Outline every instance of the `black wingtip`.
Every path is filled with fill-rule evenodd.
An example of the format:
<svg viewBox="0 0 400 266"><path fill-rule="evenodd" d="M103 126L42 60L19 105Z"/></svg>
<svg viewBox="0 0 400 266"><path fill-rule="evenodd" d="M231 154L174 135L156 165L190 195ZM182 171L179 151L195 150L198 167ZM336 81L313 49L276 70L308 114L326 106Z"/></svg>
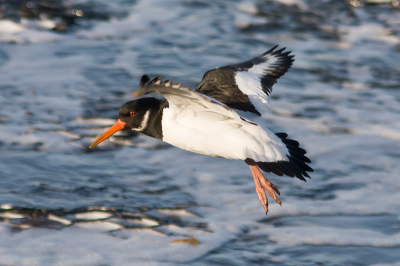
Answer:
<svg viewBox="0 0 400 266"><path fill-rule="evenodd" d="M265 53L265 54L274 52L274 51L279 45L280 44L276 45L266 52Z"/></svg>
<svg viewBox="0 0 400 266"><path fill-rule="evenodd" d="M291 54L293 52L291 51L285 51L286 47L280 48L280 49L275 51L276 47L277 49L279 45L276 45L269 50L263 54L263 56L268 54L272 54L275 55L279 54L292 58L295 56ZM286 52L283 52L284 51Z"/></svg>
<svg viewBox="0 0 400 266"><path fill-rule="evenodd" d="M280 54L287 48L285 47L283 48L282 48L274 52L274 54Z"/></svg>

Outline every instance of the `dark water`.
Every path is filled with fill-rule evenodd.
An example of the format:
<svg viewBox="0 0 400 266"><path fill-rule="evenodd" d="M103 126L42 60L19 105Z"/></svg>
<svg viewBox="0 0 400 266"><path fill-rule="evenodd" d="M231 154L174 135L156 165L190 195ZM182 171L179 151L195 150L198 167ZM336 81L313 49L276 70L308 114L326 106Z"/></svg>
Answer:
<svg viewBox="0 0 400 266"><path fill-rule="evenodd" d="M399 164L400 152L399 61L400 8L398 1L316 1L309 0L277 1L84 1L53 1L50 12L46 1L28 2L1 1L0 40L0 199L0 265L170 265L190 263L194 265L400 265L400 199ZM296 54L294 66L274 87L269 114L262 118L247 114L249 118L275 131L286 132L308 150L315 172L307 183L287 177L270 177L282 193L283 206L270 203L270 213L266 217L256 196L249 168L243 163L193 154L132 132L123 132L92 151L87 148L94 138L115 122L119 105L132 99L141 75L159 76L195 88L205 71L222 65L239 62L265 52L277 43ZM196 239L186 242L171 242L182 239Z"/></svg>

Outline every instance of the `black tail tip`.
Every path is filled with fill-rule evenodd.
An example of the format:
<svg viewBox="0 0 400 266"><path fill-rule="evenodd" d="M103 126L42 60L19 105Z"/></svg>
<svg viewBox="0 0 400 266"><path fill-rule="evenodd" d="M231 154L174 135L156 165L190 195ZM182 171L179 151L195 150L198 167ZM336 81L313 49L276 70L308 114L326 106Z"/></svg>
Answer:
<svg viewBox="0 0 400 266"><path fill-rule="evenodd" d="M306 181L305 177L312 178L306 173L315 171L306 163L311 163L311 160L305 156L306 150L299 147L299 143L295 140L287 139L288 134L284 133L275 133L275 135L279 137L286 146L289 152L288 159L289 157L289 162L281 162L285 165L280 168L286 167L288 171L294 173L296 177L301 180Z"/></svg>

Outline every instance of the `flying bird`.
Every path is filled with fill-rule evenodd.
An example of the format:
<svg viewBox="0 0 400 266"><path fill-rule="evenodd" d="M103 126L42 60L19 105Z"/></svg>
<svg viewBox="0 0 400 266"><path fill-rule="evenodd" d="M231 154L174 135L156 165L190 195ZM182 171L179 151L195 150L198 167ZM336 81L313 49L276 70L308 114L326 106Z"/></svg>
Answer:
<svg viewBox="0 0 400 266"><path fill-rule="evenodd" d="M146 135L158 139L185 150L211 156L244 161L249 166L253 176L257 195L266 213L268 213L268 201L266 192L281 206L281 201L276 194L280 195L278 188L271 182L264 177L260 170L280 176L287 175L305 181L305 177L309 177L308 173L314 170L306 163L311 163L310 159L305 156L306 151L300 147L298 142L288 138L286 133L273 133L266 128L246 118L240 116L235 110L239 110L254 113L260 116L267 112L267 103L273 87L277 80L288 71L294 61L293 56L283 48L276 51L276 46L268 51L250 60L240 63L216 68L205 73L202 80L195 91L174 83L169 80L163 81L158 77L151 80L145 75L140 80L140 90L146 94L155 93L162 95L165 99L159 99L152 97L146 97L127 102L120 107L118 121L108 130L91 144L90 148L96 146L116 132L125 128L141 132Z"/></svg>

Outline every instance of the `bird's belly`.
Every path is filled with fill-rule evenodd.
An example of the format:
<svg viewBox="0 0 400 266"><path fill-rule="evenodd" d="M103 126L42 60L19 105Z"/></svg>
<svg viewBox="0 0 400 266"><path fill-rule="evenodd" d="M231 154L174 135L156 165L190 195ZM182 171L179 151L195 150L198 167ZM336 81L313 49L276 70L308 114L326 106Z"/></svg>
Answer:
<svg viewBox="0 0 400 266"><path fill-rule="evenodd" d="M238 159L245 160L245 152L246 148L239 145L234 141L234 136L214 134L211 133L209 134L201 132L187 128L176 126L173 131L167 130L163 131L163 141L180 148L186 150L197 153L217 157L222 157L230 159Z"/></svg>
<svg viewBox="0 0 400 266"><path fill-rule="evenodd" d="M162 123L163 137L163 141L175 146L192 152L217 157L222 157L230 159L237 159L246 160L246 143L252 140L246 139L246 135L243 133L238 125L204 119L193 120L189 123L184 123L175 117L169 117L168 112L164 112Z"/></svg>
<svg viewBox="0 0 400 266"><path fill-rule="evenodd" d="M221 117L214 113L197 113L194 115L188 112L185 114L179 113L178 116L174 110L165 109L163 115L162 123L163 141L183 149L193 152L216 157L223 157L229 159L237 159L244 160L248 158L252 159L258 162L271 162L279 160L286 160L287 149L275 134L255 124L239 121L232 118Z"/></svg>

